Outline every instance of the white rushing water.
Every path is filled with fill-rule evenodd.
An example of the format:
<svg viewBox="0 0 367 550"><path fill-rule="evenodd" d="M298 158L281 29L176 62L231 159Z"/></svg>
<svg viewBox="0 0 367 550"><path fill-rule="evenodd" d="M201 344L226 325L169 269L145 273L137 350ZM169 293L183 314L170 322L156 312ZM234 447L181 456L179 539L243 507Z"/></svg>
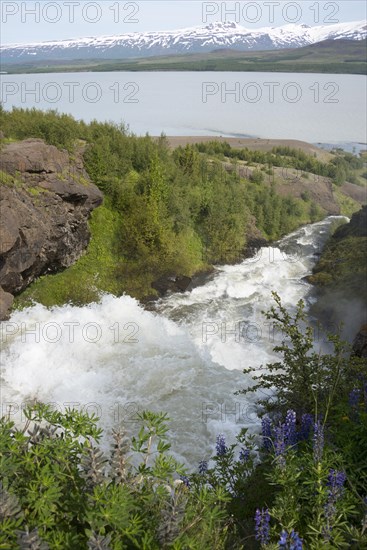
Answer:
<svg viewBox="0 0 367 550"><path fill-rule="evenodd" d="M53 404L61 409L72 405L89 412L96 412L107 430L119 423L125 424L130 433L137 429L136 411L146 409L167 412L172 419L170 433L175 454L190 465L209 456L216 434L224 432L231 442L242 427L257 430L257 420L254 411L255 394L235 396L233 392L245 386L248 381L242 372L245 367L265 364L274 358L271 326L261 313L272 305L271 290L279 292L285 306L292 309L300 298L310 301L310 287L303 279L310 271L335 219L331 217L323 221L303 228L282 240L277 247L263 248L256 256L237 265L218 268L207 284L183 294L175 294L157 302L154 312L147 311L135 300L127 296L117 298L107 294L100 303L82 307L64 306L49 310L40 305L13 314L10 320L1 324L2 363L1 370L1 401L3 413L12 404L12 413L16 422L22 422L21 405L34 399Z"/></svg>

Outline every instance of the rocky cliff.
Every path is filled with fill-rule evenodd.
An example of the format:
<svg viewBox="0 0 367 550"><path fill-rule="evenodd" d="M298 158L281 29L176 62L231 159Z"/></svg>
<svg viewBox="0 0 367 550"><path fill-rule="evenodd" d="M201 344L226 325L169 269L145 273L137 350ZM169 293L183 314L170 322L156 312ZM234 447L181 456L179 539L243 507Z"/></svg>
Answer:
<svg viewBox="0 0 367 550"><path fill-rule="evenodd" d="M367 206L364 206L361 210L353 215L350 222L339 227L327 244L309 280L316 285L316 294L317 300L311 308L311 313L332 328L343 323L342 335L351 342L362 326L366 326L367 320Z"/></svg>
<svg viewBox="0 0 367 550"><path fill-rule="evenodd" d="M39 139L30 139L3 145L0 152L0 321L6 318L13 301L13 296L23 290L35 279L41 275L58 271L70 266L82 255L90 240L90 233L88 227L88 219L92 211L102 203L103 197L100 191L90 180L84 169L82 159L82 145L73 156L50 145Z"/></svg>
<svg viewBox="0 0 367 550"><path fill-rule="evenodd" d="M363 206L363 208L352 216L350 223L343 225L337 229L333 236L333 240L339 240L344 239L350 237L367 237L367 206Z"/></svg>

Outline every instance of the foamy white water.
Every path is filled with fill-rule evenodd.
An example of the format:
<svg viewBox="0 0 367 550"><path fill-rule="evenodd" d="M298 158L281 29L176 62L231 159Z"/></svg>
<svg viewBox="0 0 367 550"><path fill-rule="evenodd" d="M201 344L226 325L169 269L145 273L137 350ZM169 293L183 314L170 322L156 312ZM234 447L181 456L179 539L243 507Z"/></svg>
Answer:
<svg viewBox="0 0 367 550"><path fill-rule="evenodd" d="M167 412L171 418L171 435L175 454L190 465L209 456L217 434L223 431L231 441L243 426L255 431L258 425L254 409L255 394L235 396L234 392L250 382L241 372L245 367L265 364L273 359L273 335L270 324L261 313L272 305L271 290L278 292L287 307L293 308L299 299L309 300L310 286L302 279L309 273L315 261L315 254L323 246L335 217L330 217L322 222L305 227L282 240L277 247L263 248L256 257L234 266L222 266L205 285L183 294L175 294L157 302L155 312L146 311L137 301L127 296L119 298L107 295L98 303L83 307L66 306L49 310L40 305L13 314L10 320L1 324L2 363L1 368L1 401L3 413L12 403L14 420L22 422L21 408L24 403L34 400L51 403L62 409L70 405L101 415L101 423L108 431L117 424L124 424L131 433L137 428L136 411L146 409Z"/></svg>

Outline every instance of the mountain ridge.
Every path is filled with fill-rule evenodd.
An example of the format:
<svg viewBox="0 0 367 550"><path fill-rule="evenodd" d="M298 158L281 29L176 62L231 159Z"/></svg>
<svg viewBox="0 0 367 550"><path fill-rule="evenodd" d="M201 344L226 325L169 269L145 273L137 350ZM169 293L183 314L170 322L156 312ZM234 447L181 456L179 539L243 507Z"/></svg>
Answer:
<svg viewBox="0 0 367 550"><path fill-rule="evenodd" d="M175 31L141 32L107 36L79 38L28 44L10 44L0 46L0 52L3 63L23 63L27 61L89 59L93 58L106 59L127 59L163 55L178 55L190 53L207 53L220 48L242 51L278 50L289 48L299 48L326 40L362 40L367 37L367 26L365 21L358 21L311 27L307 25L288 24L281 27L267 27L251 30L232 22L220 23L222 22L211 23L203 27L192 27Z"/></svg>

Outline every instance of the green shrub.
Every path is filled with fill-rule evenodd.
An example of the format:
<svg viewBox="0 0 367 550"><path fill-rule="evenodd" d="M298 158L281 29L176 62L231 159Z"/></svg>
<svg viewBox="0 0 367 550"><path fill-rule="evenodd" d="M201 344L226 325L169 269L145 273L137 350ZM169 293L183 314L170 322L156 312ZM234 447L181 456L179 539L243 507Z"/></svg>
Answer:
<svg viewBox="0 0 367 550"><path fill-rule="evenodd" d="M262 435L249 435L245 428L240 431L235 444L227 444L224 434L218 434L214 455L200 462L197 472L188 472L171 456L166 414L143 411L137 416L141 427L131 441L120 426L110 435L111 451L98 448L103 433L97 426L97 418L68 408L63 414L39 403L23 409L26 423L17 427L11 419L14 410L0 420L0 461L2 476L0 488L0 548L32 548L69 550L99 548L104 550L139 549L249 549L275 550L284 547L336 550L340 548L365 548L367 544L366 522L367 518L367 428L366 361L344 357L338 337L330 337L337 353L321 355L313 353L311 331L303 327L304 314L301 302L293 316L284 309L279 298L275 296L277 308L271 308L267 314L289 339L273 349L283 355L283 362L268 366L270 374L258 376L259 386L268 389L270 382L276 389L270 414L262 417ZM298 414L291 408L294 404L302 413Z"/></svg>
<svg viewBox="0 0 367 550"><path fill-rule="evenodd" d="M68 550L95 548L111 549L131 548L151 550L162 548L223 548L225 539L225 504L228 500L228 493L222 488L211 490L207 487L197 487L190 491L178 476L185 471L168 452L166 415L146 412L138 414L142 425L138 435L130 444L123 432L114 430L112 451L106 455L96 446L102 434L96 426L96 418L71 410L61 413L39 404L24 410L28 422L21 431L8 419L3 417L0 423L0 455L3 481L1 486L0 519L1 525L0 548L28 547L32 540L33 548L45 548ZM132 465L132 451L138 460Z"/></svg>

